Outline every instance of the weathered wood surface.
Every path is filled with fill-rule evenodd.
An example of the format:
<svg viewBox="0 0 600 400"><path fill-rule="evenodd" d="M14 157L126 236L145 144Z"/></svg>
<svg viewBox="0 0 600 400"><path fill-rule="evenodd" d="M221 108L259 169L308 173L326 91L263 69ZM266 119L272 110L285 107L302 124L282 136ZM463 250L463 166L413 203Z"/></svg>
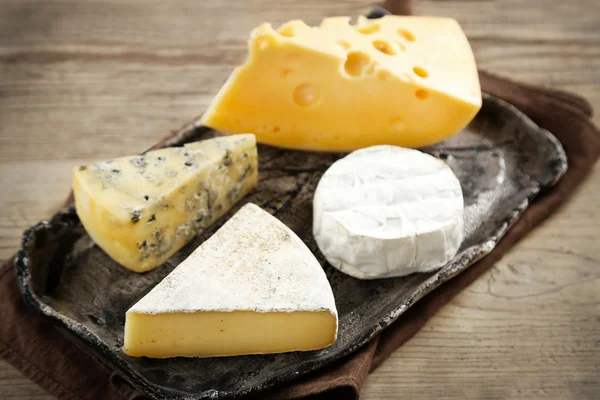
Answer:
<svg viewBox="0 0 600 400"><path fill-rule="evenodd" d="M82 162L140 152L202 111L244 53L247 33L261 21L277 23L297 17L316 24L323 16L360 14L372 6L370 1L296 0L264 1L179 0L166 2L155 0L104 1L48 0L42 2L0 0L0 259L7 259L16 249L22 230L53 213L59 206L70 186L70 168ZM600 170L598 166L570 202L434 317L418 335L399 350L367 379L363 399L432 398L486 399L519 398L600 399ZM420 15L444 15L458 18L469 36L480 67L527 82L573 91L586 97L598 111L600 107L600 3L596 0L525 2L518 0L418 0L413 9ZM0 360L0 399L52 399L4 362Z"/></svg>

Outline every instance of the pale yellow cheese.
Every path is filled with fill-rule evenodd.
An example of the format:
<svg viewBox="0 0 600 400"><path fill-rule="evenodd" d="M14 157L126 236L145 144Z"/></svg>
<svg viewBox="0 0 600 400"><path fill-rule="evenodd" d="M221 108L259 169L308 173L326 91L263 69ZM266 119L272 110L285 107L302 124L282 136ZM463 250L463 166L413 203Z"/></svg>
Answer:
<svg viewBox="0 0 600 400"><path fill-rule="evenodd" d="M138 156L125 157L74 168L73 174L73 189L77 214L86 230L95 243L117 262L133 271L142 272L158 267L177 251L228 211L232 206L252 189L257 180L257 160L256 141L254 135L244 135L226 136L188 144L183 147L161 149Z"/></svg>
<svg viewBox="0 0 600 400"><path fill-rule="evenodd" d="M224 356L252 354L261 354L313 350L325 347L334 342L337 328L336 320L330 312L268 312L235 311L231 312L211 312L148 314L128 313L125 331L126 345L124 349L125 353L131 356L145 356L153 358L163 358L180 356L193 357Z"/></svg>
<svg viewBox="0 0 600 400"><path fill-rule="evenodd" d="M407 147L419 147L434 143L456 134L470 122L481 106L481 95L475 60L467 40L457 21L447 18L386 16L376 20L359 19L358 25L350 25L347 17L328 18L318 27L310 27L298 20L288 22L276 31L268 24L261 25L252 32L249 42L249 57L243 65L236 69L204 114L203 124L230 133L254 132L259 142L286 148L331 151L348 151L379 144L390 144Z"/></svg>
<svg viewBox="0 0 600 400"><path fill-rule="evenodd" d="M336 341L338 318L333 293L322 267L307 246L287 226L251 202L243 207L162 281L126 312L123 350L127 355L160 358L181 356L190 357L222 356L315 350L332 344Z"/></svg>

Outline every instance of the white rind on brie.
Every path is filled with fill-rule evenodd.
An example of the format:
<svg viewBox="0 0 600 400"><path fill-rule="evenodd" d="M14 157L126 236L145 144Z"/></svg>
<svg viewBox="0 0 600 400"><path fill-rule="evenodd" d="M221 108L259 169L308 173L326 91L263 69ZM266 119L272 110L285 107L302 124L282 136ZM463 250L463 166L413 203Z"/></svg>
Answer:
<svg viewBox="0 0 600 400"><path fill-rule="evenodd" d="M419 151L392 146L382 145L359 150L336 162L327 170L318 185L314 198L313 233L319 248L331 265L347 274L360 279L370 279L403 276L416 272L425 272L437 269L448 263L457 253L463 238L463 199L460 183L450 168L442 161Z"/></svg>
<svg viewBox="0 0 600 400"><path fill-rule="evenodd" d="M297 235L275 217L253 204L246 204L211 237L200 246L169 275L129 310L127 314L153 314L206 311L219 312L246 311L263 312L327 311L337 317L334 297L329 283L321 266L313 254Z"/></svg>

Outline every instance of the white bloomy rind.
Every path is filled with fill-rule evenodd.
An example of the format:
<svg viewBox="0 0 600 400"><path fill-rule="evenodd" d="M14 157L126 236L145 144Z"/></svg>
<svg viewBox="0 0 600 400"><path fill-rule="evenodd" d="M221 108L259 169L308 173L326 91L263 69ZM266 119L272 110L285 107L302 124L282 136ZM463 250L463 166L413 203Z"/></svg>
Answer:
<svg viewBox="0 0 600 400"><path fill-rule="evenodd" d="M464 204L460 183L450 168L442 161L419 151L394 146L382 145L358 150L334 163L326 172L319 183L314 198L313 233L319 248L331 265L345 273L359 279L369 279L404 276L416 272L432 271L445 265L456 255L463 238L463 216Z"/></svg>
<svg viewBox="0 0 600 400"><path fill-rule="evenodd" d="M332 291L322 267L310 250L294 232L272 215L253 204L246 204L210 238L199 247L169 275L128 311L128 313L149 314L208 311L232 312L237 311L271 312L328 311L337 318L337 312Z"/></svg>

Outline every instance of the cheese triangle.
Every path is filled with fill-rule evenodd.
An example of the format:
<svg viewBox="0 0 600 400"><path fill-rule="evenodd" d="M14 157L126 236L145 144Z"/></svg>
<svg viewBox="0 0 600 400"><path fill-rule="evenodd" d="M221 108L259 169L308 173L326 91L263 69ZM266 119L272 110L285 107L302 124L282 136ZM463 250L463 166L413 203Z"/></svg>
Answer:
<svg viewBox="0 0 600 400"><path fill-rule="evenodd" d="M388 144L406 147L418 147L432 144L456 134L470 122L481 106L481 93L475 60L467 38L457 22L449 18L402 16L386 16L376 20L359 19L357 25L351 25L348 17L327 18L317 27L311 27L298 20L290 21L275 31L268 22L258 27L250 34L248 60L234 71L203 116L202 124L229 133L253 132L261 143L287 148L323 151L349 151L380 144Z"/></svg>
<svg viewBox="0 0 600 400"><path fill-rule="evenodd" d="M309 249L287 226L256 205L246 204L210 238L199 247L170 274L126 313L124 352L129 355L162 358L179 356L192 357L225 356L247 354L260 354L319 349L335 343L337 333L337 313L332 290L321 266Z"/></svg>
<svg viewBox="0 0 600 400"><path fill-rule="evenodd" d="M125 267L137 272L143 272L158 267L182 247L226 213L232 206L249 192L257 182L258 170L256 142L254 135L245 134L220 137L187 144L182 147L165 148L149 152L143 155L124 157L75 168L73 172L73 189L77 214L90 237L112 258Z"/></svg>

